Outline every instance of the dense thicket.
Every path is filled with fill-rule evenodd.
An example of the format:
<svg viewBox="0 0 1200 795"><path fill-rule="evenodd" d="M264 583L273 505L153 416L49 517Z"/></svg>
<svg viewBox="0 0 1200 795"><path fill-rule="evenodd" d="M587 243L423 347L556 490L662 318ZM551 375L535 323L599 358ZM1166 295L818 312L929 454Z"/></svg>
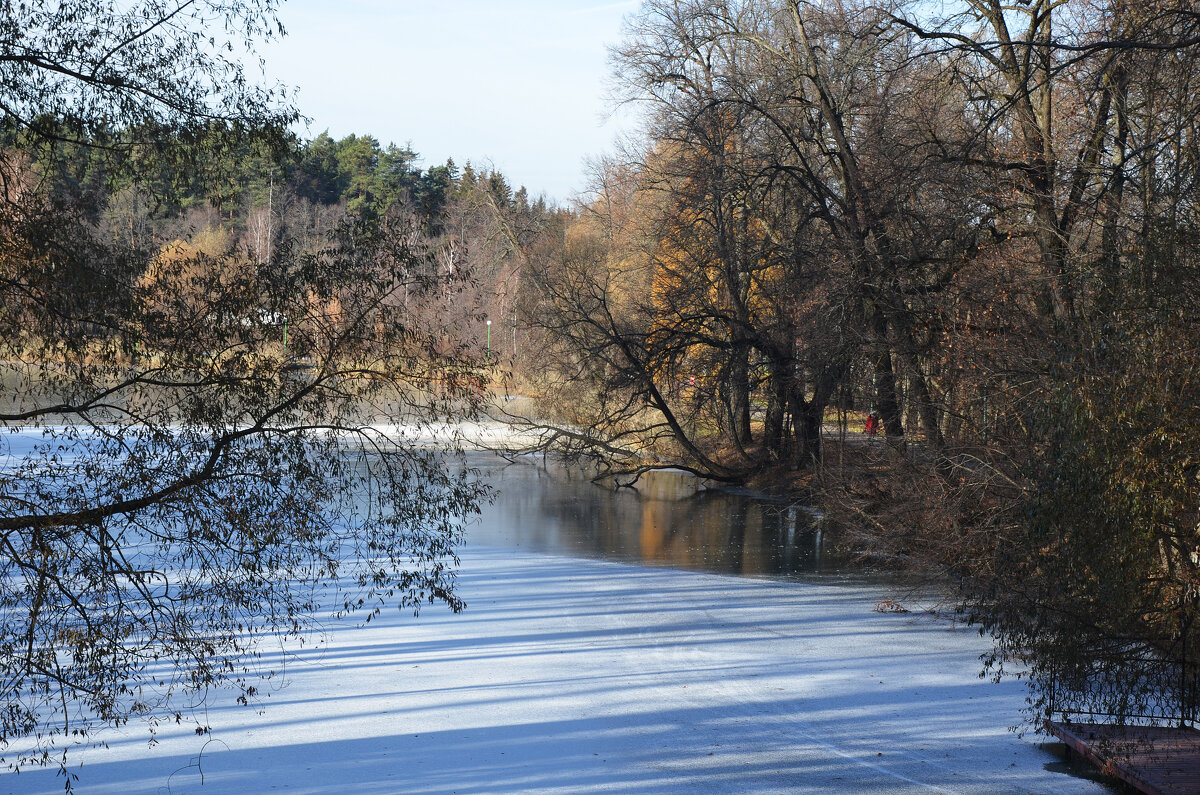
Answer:
<svg viewBox="0 0 1200 795"><path fill-rule="evenodd" d="M1065 682L1103 681L1109 709L1129 716L1163 680L1124 663L1145 658L1185 667L1200 651L1194 626L1200 588L1200 469L1196 464L1196 260L1200 15L1181 1L1067 0L920 2L761 0L648 0L629 21L625 42L613 52L615 79L648 112L644 135L597 169L595 192L555 255L533 263L533 323L551 332L545 371L561 375L583 432L547 437L634 469L669 458L716 478L741 480L771 466L808 467L825 477L829 512L880 548L952 573L967 611L998 637L996 664L1015 657L1031 665L1039 697ZM888 444L854 444L839 457L869 464L831 473L823 424L831 408L877 414Z"/></svg>

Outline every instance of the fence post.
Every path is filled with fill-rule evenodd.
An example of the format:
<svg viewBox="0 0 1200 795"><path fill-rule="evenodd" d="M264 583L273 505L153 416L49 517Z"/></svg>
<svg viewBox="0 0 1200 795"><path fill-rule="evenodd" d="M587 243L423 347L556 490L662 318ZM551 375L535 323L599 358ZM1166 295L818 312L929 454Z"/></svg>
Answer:
<svg viewBox="0 0 1200 795"><path fill-rule="evenodd" d="M1047 706L1047 719L1052 721L1054 718L1054 714L1056 703L1056 670L1052 668L1049 675L1048 701Z"/></svg>

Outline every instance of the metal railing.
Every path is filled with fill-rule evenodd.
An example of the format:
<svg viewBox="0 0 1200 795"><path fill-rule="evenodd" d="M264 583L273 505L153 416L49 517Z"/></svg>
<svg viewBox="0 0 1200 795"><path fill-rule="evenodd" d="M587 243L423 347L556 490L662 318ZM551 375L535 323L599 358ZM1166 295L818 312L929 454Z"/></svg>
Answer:
<svg viewBox="0 0 1200 795"><path fill-rule="evenodd" d="M1200 666L1190 662L1139 655L1099 660L1087 665L1064 667L1054 670L1047 679L1047 705L1049 718L1078 722L1100 722L1136 725L1173 725L1196 728L1200 710Z"/></svg>

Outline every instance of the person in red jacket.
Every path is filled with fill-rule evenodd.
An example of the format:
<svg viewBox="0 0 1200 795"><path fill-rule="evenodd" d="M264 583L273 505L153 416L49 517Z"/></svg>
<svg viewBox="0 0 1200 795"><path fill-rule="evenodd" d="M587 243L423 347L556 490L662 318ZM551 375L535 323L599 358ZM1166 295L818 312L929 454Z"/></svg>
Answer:
<svg viewBox="0 0 1200 795"><path fill-rule="evenodd" d="M875 412L871 412L866 419L864 425L864 429L867 434L873 435L877 433L879 429L879 418Z"/></svg>

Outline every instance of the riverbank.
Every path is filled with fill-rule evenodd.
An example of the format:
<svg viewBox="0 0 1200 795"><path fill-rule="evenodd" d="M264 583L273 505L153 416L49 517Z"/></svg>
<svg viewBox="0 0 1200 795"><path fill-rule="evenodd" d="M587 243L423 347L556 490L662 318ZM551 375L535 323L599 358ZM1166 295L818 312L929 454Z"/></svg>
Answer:
<svg viewBox="0 0 1200 795"><path fill-rule="evenodd" d="M109 748L80 750L82 793L145 793L438 793L612 792L631 793L829 792L1096 793L1105 789L1055 770L1059 759L1007 729L1019 720L1025 692L1020 682L980 680L978 656L988 647L975 631L919 613L876 613L880 588L737 578L467 546L459 586L469 608L461 616L430 610L418 618L390 611L363 628L331 623L318 646L265 661L282 672L258 707L239 707L221 693L193 712L213 733L199 738L191 726L163 726L152 749L140 725L107 734ZM0 792L47 793L63 791L52 770L0 776Z"/></svg>

